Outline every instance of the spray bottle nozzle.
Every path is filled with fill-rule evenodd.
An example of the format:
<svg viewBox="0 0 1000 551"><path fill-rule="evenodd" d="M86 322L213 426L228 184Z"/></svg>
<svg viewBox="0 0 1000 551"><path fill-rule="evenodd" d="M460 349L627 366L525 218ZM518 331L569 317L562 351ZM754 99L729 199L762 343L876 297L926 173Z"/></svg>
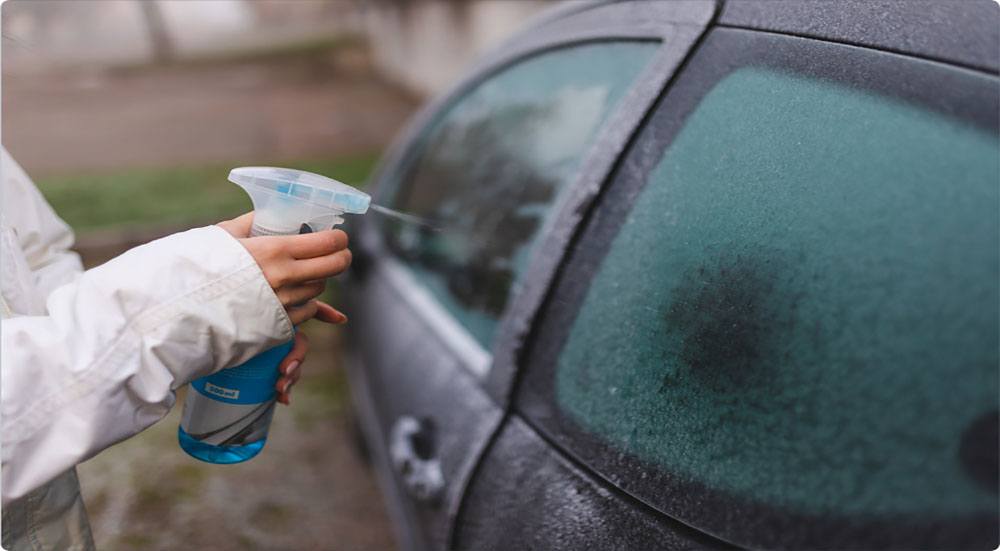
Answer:
<svg viewBox="0 0 1000 551"><path fill-rule="evenodd" d="M255 210L252 235L296 234L305 223L313 231L325 230L343 222L342 214L361 214L366 212L370 204L370 196L344 183L316 174L299 170L271 167L241 167L230 171L229 179L244 189L250 195Z"/></svg>

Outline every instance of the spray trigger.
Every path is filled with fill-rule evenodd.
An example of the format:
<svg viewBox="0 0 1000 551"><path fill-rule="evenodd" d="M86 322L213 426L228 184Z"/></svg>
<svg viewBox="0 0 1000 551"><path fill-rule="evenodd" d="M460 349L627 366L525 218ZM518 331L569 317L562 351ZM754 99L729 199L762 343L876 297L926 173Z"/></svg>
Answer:
<svg viewBox="0 0 1000 551"><path fill-rule="evenodd" d="M321 175L299 170L273 167L242 167L233 169L228 176L230 180L240 186L249 194L254 205L254 220L251 233L255 235L283 235L314 232L329 229L343 222L343 214L363 214L369 209L370 196L348 185Z"/></svg>

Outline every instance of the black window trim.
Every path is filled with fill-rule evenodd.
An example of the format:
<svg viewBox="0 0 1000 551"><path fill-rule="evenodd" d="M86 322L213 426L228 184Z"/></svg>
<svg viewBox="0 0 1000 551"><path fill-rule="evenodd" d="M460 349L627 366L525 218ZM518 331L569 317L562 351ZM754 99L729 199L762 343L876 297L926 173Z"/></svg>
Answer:
<svg viewBox="0 0 1000 551"><path fill-rule="evenodd" d="M579 209L593 197L665 85L714 16L716 3L708 0L675 3L642 0L638 2L596 3L571 11L564 17L541 16L543 23L531 26L477 64L476 68L450 91L422 108L393 143L371 177L373 202L382 203L393 190L387 188L391 176L409 162L408 152L418 150L423 130L475 87L499 72L525 59L551 51L595 42L638 41L659 41L660 45L645 69L635 78L626 94L609 116L594 143L585 153L582 167L567 186L566 201L553 207L553 215L568 208ZM553 271L560 258L535 253L527 271L529 284L514 292L501 318L491 351L482 348L468 332L456 320L433 333L458 354L461 366L481 381L488 394L499 404L506 406L515 373L508 343L515 333L509 329L522 326L528 312L520 308L522 294L540 299L550 279L540 279L536 266L539 262L550 265L547 271ZM397 285L408 278L391 277L404 268L394 257L378 231L378 223L366 218L357 225L358 240L367 255L385 260L388 277L412 310L432 324L440 322L442 316L454 317L441 306L426 316L426 301L412 299L412 285ZM559 224L554 228L561 235L571 235L572 229ZM542 241L547 241L552 225L541 228Z"/></svg>
<svg viewBox="0 0 1000 551"><path fill-rule="evenodd" d="M551 18L550 14L542 13L539 17L541 24L529 24L527 28L478 61L468 75L457 83L446 93L436 98L420 109L393 141L374 171L370 180L376 186L372 189L374 201L385 200L385 194L394 191L385 189L387 177L406 162L406 153L418 143L423 129L478 85L511 66L525 59L550 51L595 42L624 41L661 41L661 50L670 47L675 25L705 26L708 21L700 22L696 14L712 7L714 16L714 2L710 0L695 0L689 3L681 2L679 7L654 0L641 0L636 2L594 2L581 9L565 10L565 6L556 6L553 12L558 16L564 9L567 13L563 17ZM634 88L651 72L648 67L633 83Z"/></svg>
<svg viewBox="0 0 1000 551"><path fill-rule="evenodd" d="M657 33L662 45L602 128L588 150L580 167L558 203L553 205L551 213L541 231L541 239L528 264L522 286L514 292L505 309L493 345L494 363L485 380L486 391L499 404L508 407L518 370L518 359L534 324L536 315L552 284L574 237L585 220L588 211L610 177L616 165L671 80L705 32L716 13L715 2L645 2L616 4L602 7L621 9L629 19L644 21L638 36L650 37L650 33ZM595 10L589 14L594 25L599 25L607 16ZM642 9L656 12L653 18Z"/></svg>

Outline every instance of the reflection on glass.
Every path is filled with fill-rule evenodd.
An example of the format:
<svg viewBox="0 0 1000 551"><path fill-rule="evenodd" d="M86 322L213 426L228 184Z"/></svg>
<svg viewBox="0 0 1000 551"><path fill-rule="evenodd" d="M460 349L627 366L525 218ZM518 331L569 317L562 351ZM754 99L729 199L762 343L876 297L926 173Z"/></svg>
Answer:
<svg viewBox="0 0 1000 551"><path fill-rule="evenodd" d="M587 148L603 122L658 46L652 42L627 42L623 43L597 43L551 51L516 64L475 87L432 124L399 176L393 208L431 220L436 229L393 221L387 224L390 244L440 300L483 346L489 346L497 321L520 274L524 271L537 235L548 212L563 186L572 179Z"/></svg>

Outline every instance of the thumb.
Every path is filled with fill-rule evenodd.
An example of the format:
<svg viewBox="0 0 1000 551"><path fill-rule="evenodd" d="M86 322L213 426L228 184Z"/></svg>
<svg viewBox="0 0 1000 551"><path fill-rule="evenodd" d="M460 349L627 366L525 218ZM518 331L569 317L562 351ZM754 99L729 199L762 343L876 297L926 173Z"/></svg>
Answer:
<svg viewBox="0 0 1000 551"><path fill-rule="evenodd" d="M246 238L249 236L254 214L253 210L236 218L220 222L217 225L225 230L235 238Z"/></svg>

